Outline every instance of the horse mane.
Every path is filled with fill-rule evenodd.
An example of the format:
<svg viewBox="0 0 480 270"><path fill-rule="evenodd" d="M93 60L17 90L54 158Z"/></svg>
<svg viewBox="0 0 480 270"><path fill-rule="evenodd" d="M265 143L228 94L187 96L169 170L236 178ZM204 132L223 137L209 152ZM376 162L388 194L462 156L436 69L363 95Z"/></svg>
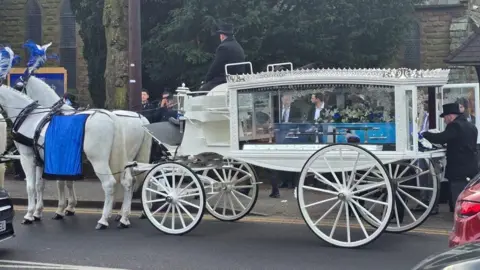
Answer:
<svg viewBox="0 0 480 270"><path fill-rule="evenodd" d="M8 91L13 93L13 95L17 95L19 97L17 98L22 98L32 102L35 101L27 95L7 85L1 85L0 88L0 91ZM2 88L7 88L5 89L1 89Z"/></svg>
<svg viewBox="0 0 480 270"><path fill-rule="evenodd" d="M54 90L46 83L42 80L34 76L30 76L26 85L27 89L29 88L29 85L34 84L33 88L34 87L41 89L39 90L35 90L38 91L40 93L48 93L52 94L59 99L61 99L60 98Z"/></svg>

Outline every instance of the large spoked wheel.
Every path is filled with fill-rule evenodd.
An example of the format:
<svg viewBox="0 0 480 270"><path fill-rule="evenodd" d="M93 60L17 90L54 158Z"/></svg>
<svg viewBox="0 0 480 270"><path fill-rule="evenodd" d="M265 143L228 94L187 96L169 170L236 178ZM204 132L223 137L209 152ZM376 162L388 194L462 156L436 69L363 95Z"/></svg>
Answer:
<svg viewBox="0 0 480 270"><path fill-rule="evenodd" d="M144 213L153 226L164 233L174 235L182 235L191 231L199 224L203 217L205 204L205 192L202 184L195 173L187 167L181 164L173 162L166 162L158 165L151 169L146 176L142 189L142 204Z"/></svg>
<svg viewBox="0 0 480 270"><path fill-rule="evenodd" d="M393 212L390 217L390 221L386 231L396 233L400 233L412 230L419 226L426 221L435 206L438 194L438 179L437 174L439 170L436 169L433 162L429 159L416 159L412 160L397 162L385 165L395 187L395 200ZM383 200L385 196L385 192L378 191L363 194L372 200ZM383 212L386 206L376 204L366 201L364 207L371 211L377 210ZM367 181L374 183L382 180L378 171L373 171L374 177L367 177ZM363 218L373 226L377 226L377 222L361 212Z"/></svg>
<svg viewBox="0 0 480 270"><path fill-rule="evenodd" d="M369 151L359 146L348 144L335 144L324 147L313 154L307 161L302 170L298 187L298 201L301 213L308 226L318 237L335 246L353 248L365 245L375 240L385 229L388 225L389 217L393 208L393 188L388 173L378 158ZM385 213L371 212L361 205L366 201L385 206ZM377 189L383 189L386 195L383 201L371 199L362 195ZM382 176L382 180L375 183L371 183L365 179L373 176L371 171L375 171ZM360 218L360 212L368 216L380 226L371 226ZM313 180L313 186L306 186L306 180Z"/></svg>
<svg viewBox="0 0 480 270"><path fill-rule="evenodd" d="M236 221L248 215L255 205L258 195L257 176L251 166L245 163L229 159L224 159L224 164L218 168L211 168L203 171L201 178L207 194L206 205L207 211L215 218L222 221Z"/></svg>

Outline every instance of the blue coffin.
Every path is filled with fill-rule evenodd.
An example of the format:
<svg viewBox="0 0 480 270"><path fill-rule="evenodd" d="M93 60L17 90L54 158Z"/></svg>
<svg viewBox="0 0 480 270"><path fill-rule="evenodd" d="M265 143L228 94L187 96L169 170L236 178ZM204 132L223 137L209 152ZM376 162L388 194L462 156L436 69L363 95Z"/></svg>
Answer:
<svg viewBox="0 0 480 270"><path fill-rule="evenodd" d="M318 124L314 125L310 124L298 124L286 123L276 124L274 128L276 141L277 144L307 144L316 142L315 137L314 128L321 130L326 134L322 135L318 135L318 143L331 143L334 136L337 143L343 143L347 142L345 134L347 129L351 130L352 133L359 137L360 143L377 144L391 144L395 143L395 122L390 123L338 123Z"/></svg>

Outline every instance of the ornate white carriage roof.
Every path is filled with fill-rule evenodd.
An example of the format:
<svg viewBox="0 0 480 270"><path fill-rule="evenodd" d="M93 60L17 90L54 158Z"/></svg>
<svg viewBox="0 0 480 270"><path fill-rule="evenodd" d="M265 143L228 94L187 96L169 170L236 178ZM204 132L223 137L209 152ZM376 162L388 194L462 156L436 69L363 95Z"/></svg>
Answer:
<svg viewBox="0 0 480 270"><path fill-rule="evenodd" d="M434 86L441 86L447 83L450 69L416 70L404 68L398 69L305 69L274 71L266 71L257 73L238 75L228 75L227 80L229 88L242 89L256 87L264 87L284 85L307 84L357 84L380 85L392 86L399 85Z"/></svg>

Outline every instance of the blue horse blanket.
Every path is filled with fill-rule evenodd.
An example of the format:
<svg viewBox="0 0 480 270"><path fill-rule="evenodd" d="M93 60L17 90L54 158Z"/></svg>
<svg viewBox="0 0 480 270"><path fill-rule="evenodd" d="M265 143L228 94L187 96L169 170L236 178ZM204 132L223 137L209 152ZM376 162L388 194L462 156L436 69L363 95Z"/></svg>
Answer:
<svg viewBox="0 0 480 270"><path fill-rule="evenodd" d="M54 116L50 122L45 135L44 152L44 167L43 178L51 180L79 180L83 179L83 162L82 157L85 128L86 121L89 116L88 113L68 116Z"/></svg>

